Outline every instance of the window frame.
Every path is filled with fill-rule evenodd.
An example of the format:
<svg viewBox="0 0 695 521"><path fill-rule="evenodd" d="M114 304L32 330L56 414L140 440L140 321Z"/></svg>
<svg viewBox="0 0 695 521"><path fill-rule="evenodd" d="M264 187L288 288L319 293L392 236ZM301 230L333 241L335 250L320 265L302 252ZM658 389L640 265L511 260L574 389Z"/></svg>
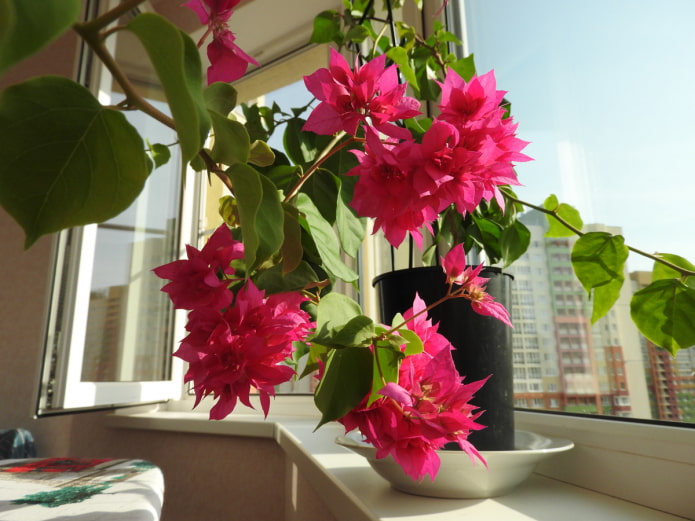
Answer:
<svg viewBox="0 0 695 521"><path fill-rule="evenodd" d="M44 357L41 373L41 379L36 398L36 416L41 416L159 402L182 398L184 366L181 361L170 356L176 343L185 333L185 312L171 309L172 337L167 350L164 372L168 372L169 378L150 381L97 382L83 382L81 378L89 305L89 298L96 248L97 224L61 231L57 236L52 267L53 279L50 291L44 335ZM184 245L193 241L194 224L200 193L192 171L188 169L181 176L184 180L179 190L178 228L175 233L175 250L179 259L184 253ZM83 42L78 69L78 81L88 86L94 95L104 104L110 103L112 79L106 67L101 62L94 62ZM88 0L87 10L97 12L113 7L117 2L113 0ZM111 37L106 43L110 51L115 53L116 37Z"/></svg>

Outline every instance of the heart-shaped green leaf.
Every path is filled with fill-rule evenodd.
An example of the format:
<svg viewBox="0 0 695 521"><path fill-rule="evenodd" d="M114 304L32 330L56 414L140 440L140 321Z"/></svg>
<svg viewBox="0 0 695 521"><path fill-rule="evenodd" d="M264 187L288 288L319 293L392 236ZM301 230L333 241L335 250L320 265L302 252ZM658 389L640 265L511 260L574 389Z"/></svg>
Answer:
<svg viewBox="0 0 695 521"><path fill-rule="evenodd" d="M593 291L593 303L592 322L596 321L610 309L618 298L624 279L624 268L629 252L622 236L617 236L603 232L591 232L584 235L577 240L572 250L571 259L575 273L585 289L589 292Z"/></svg>
<svg viewBox="0 0 695 521"><path fill-rule="evenodd" d="M353 347L342 349L334 349L329 352L326 363L323 376L315 392L314 401L322 416L317 428L326 423L340 418L358 405L370 391L372 384L372 374L373 356L370 349L361 347Z"/></svg>
<svg viewBox="0 0 695 521"><path fill-rule="evenodd" d="M141 191L149 174L148 161L143 140L135 129L120 112L104 108L87 89L66 78L45 75L13 86L0 93L0 203L25 230L27 248L40 236L74 226L104 221L117 215L128 207Z"/></svg>
<svg viewBox="0 0 695 521"><path fill-rule="evenodd" d="M642 334L656 345L668 350L674 356L681 349L695 345L695 323L692 319L695 314L695 289L686 285L678 279L659 279L634 294L631 301L631 315L634 322Z"/></svg>

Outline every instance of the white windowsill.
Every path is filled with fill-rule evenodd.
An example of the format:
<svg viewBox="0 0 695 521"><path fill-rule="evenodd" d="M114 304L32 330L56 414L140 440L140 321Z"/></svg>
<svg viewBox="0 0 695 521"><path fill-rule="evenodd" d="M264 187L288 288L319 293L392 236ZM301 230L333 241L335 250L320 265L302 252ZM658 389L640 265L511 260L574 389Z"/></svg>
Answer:
<svg viewBox="0 0 695 521"><path fill-rule="evenodd" d="M649 447L646 455L631 453L632 447L640 446L640 433L633 436L607 435L620 448L615 453L625 467L621 473L622 479L607 479L594 457L596 452L610 467L611 449L590 442L592 436L605 441L599 429L577 429L575 423L571 427L576 436L561 435L575 441L577 448L546 460L528 480L513 492L503 497L484 500L451 500L416 497L395 491L371 469L363 458L334 443L335 437L343 433L341 425L328 424L313 433L318 417L307 413L306 398L290 399L290 404L298 404L298 413L285 410L283 415L271 413L267 421L258 413L235 413L223 421L208 421L206 413L180 409L190 403L174 404L167 409L141 412L123 410L109 416L108 423L113 427L270 438L275 440L305 479L309 482L338 520L441 521L468 519L493 519L497 521L585 521L589 519L597 521L671 521L694 518L690 489L695 471L695 459L692 430L678 429L669 432L667 456L654 458ZM633 466L637 466L642 484L658 498L665 494L671 512L678 513L681 517L612 497L621 495L611 488L611 482L629 482ZM540 430L538 415L520 412L517 416L517 427L553 436L566 430L567 417L545 417ZM672 455L678 458L675 462L685 474L664 480L644 469L645 461L653 459L663 464ZM590 488L598 488L602 493L564 482L569 480L581 483L581 479L590 479ZM680 495L682 489L686 494L678 496L675 508L671 495ZM589 468L594 477L584 476ZM582 460L588 467L575 463ZM636 491L640 498L643 491Z"/></svg>

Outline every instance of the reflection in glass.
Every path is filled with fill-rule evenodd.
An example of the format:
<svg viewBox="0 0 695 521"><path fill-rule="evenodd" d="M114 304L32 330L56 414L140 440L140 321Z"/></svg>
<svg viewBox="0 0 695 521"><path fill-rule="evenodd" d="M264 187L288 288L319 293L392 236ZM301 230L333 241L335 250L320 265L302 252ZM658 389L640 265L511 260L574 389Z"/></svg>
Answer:
<svg viewBox="0 0 695 521"><path fill-rule="evenodd" d="M180 184L180 165L172 153L172 161L153 171L143 192L130 208L118 216L98 226L81 380L87 382L159 381L169 378L169 358L172 311L166 295L160 291L162 283L152 272L152 268L172 260L175 252ZM146 134L152 142L171 143L177 140L173 132L141 115L137 120L130 121Z"/></svg>

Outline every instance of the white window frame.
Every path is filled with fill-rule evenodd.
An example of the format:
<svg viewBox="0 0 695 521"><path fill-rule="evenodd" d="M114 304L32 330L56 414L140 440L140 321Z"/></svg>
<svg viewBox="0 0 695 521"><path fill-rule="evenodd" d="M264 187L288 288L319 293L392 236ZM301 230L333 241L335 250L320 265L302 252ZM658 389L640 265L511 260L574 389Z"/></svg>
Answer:
<svg viewBox="0 0 695 521"><path fill-rule="evenodd" d="M89 300L94 263L98 225L94 224L59 232L54 257L54 280L50 299L46 329L42 379L37 398L37 412L38 416L88 409L96 409L180 399L183 394L184 364L176 358L167 361L169 378L155 381L85 382L81 380L89 306ZM195 173L188 169L180 196L179 223L177 242L178 257L184 256L184 244L194 242L193 228L200 188L194 181ZM91 83L95 95L103 105L111 104L112 78L101 62L92 62L91 67L94 72ZM185 333L185 311L173 311L173 334L169 354L173 351L174 345ZM117 4L116 0L97 1L89 7L96 10L107 9ZM106 40L110 51L115 52L117 34ZM135 205L141 204L137 199Z"/></svg>

